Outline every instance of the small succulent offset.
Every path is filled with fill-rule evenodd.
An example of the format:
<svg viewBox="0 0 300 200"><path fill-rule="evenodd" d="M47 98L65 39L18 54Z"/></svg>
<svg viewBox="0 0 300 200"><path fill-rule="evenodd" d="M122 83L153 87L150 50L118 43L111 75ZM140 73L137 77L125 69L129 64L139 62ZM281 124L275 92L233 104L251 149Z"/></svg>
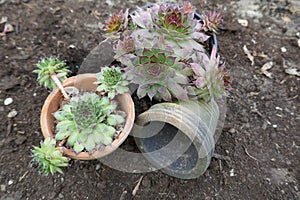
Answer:
<svg viewBox="0 0 300 200"><path fill-rule="evenodd" d="M38 80L40 84L41 85L47 87L45 88L54 89L56 88L56 85L61 91L65 99L69 100L70 98L69 96L64 89L61 82L65 80L67 78L66 76L69 71L68 68L65 63L57 58L51 57L47 58L44 58L39 62L36 65L38 69L34 70L33 72L38 74Z"/></svg>
<svg viewBox="0 0 300 200"><path fill-rule="evenodd" d="M86 92L81 95L74 97L70 100L70 103L63 106L62 109L54 113L54 117L56 118L57 122L56 128L57 132L54 139L60 140L67 139L67 144L72 147L76 153L78 153L84 150L91 152L97 147L101 148L101 145L108 145L111 143L116 132L115 126L124 122L125 121L124 117L116 112L117 104L113 101L112 101L107 97L103 96L101 97L94 93Z"/></svg>
<svg viewBox="0 0 300 200"><path fill-rule="evenodd" d="M191 79L195 87L189 87L189 94L198 98L208 99L213 98L217 99L228 95L228 91L232 89L230 85L231 79L229 75L228 76L228 71L224 70L225 64L219 65L220 61L220 56L217 56L216 52L216 48L217 47L213 46L210 59L207 64L203 63L191 63L191 67L193 71L193 75Z"/></svg>
<svg viewBox="0 0 300 200"><path fill-rule="evenodd" d="M57 58L51 57L47 58L44 58L36 64L36 67L39 68L33 71L33 72L38 74L38 80L40 84L41 85L47 87L45 88L53 89L57 86L53 78L55 76L61 81L65 80L66 78L66 76L69 71L65 63Z"/></svg>
<svg viewBox="0 0 300 200"><path fill-rule="evenodd" d="M218 30L223 20L220 14L214 11L210 11L207 15L202 15L202 19L204 24L203 26L203 30L206 32L213 32L217 33Z"/></svg>
<svg viewBox="0 0 300 200"><path fill-rule="evenodd" d="M68 166L68 158L64 156L63 155L59 149L55 147L56 143L56 140L52 138L48 137L41 143L41 147L36 147L32 150L33 154L33 161L37 163L40 171L48 175L49 173L53 174L56 172L62 173L62 171L61 167L65 167Z"/></svg>
<svg viewBox="0 0 300 200"><path fill-rule="evenodd" d="M106 32L106 36L108 37L112 36L116 36L118 32L119 32L127 28L128 24L128 10L129 12L128 8L124 13L122 9L119 13L116 13L111 16L106 20L106 24L104 30Z"/></svg>
<svg viewBox="0 0 300 200"><path fill-rule="evenodd" d="M126 80L126 75L122 72L120 68L112 66L113 67L103 67L100 72L97 75L96 73L97 81L94 83L98 85L97 90L97 91L101 92L103 91L107 93L108 98L112 99L118 94L122 94L129 91L129 88L127 87L129 83L130 82Z"/></svg>

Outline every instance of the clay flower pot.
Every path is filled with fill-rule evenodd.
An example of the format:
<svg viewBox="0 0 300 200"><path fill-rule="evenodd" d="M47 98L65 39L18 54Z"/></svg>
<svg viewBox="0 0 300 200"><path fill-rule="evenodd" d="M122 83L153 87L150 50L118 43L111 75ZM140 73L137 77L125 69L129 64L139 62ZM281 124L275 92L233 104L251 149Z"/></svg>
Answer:
<svg viewBox="0 0 300 200"><path fill-rule="evenodd" d="M61 147L63 154L69 157L74 159L85 160L91 160L100 158L105 156L111 153L119 147L125 140L129 134L132 128L134 121L135 115L134 108L134 104L132 99L129 93L125 93L115 97L121 110L127 114L125 123L124 127L122 131L119 135L110 145L106 146L102 150L94 151L91 155L87 152L81 152L77 154L71 149L65 147ZM60 108L62 100L62 95L59 89L57 87L47 98L43 106L40 119L41 129L44 137L54 137L55 131L55 124L53 114L55 112ZM66 79L63 83L63 87L68 87L73 86L80 90L89 91L95 91L97 87L94 83L96 80L95 74L82 74Z"/></svg>
<svg viewBox="0 0 300 200"><path fill-rule="evenodd" d="M203 174L209 166L211 158L213 155L216 139L216 130L220 120L224 118L225 113L218 103L213 100L209 102L203 102L192 101L176 103L159 103L154 105L148 110L138 116L136 121L139 126L138 131L133 131L133 135L136 143L139 149L151 164L165 173L178 178L187 179L191 179L196 178Z"/></svg>

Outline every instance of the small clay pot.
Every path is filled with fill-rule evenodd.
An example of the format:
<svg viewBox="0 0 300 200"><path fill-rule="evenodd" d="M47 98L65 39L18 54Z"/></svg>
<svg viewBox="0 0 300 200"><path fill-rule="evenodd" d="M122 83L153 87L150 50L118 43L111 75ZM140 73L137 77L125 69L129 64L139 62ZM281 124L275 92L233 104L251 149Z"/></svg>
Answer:
<svg viewBox="0 0 300 200"><path fill-rule="evenodd" d="M105 156L111 153L119 147L125 140L129 134L133 126L135 115L134 108L134 104L132 99L129 93L124 93L126 94L117 95L116 99L121 110L127 114L125 123L124 127L122 131L116 139L110 145L106 146L101 150L95 151L91 154L87 152L81 152L77 154L71 149L64 147L62 147L63 154L69 157L74 159L85 160L91 160L100 158ZM52 114L60 108L62 100L62 94L58 88L57 88L48 96L43 106L40 119L41 129L44 137L54 137L55 131L55 119ZM97 80L95 74L82 74L66 79L63 83L63 87L68 87L73 86L80 90L87 91L95 91L98 86L93 83Z"/></svg>

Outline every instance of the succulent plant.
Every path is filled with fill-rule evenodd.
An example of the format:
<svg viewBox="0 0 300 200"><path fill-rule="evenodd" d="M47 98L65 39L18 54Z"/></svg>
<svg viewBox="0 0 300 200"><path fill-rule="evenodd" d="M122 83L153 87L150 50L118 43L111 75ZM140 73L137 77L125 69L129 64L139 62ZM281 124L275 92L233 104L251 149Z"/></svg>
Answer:
<svg viewBox="0 0 300 200"><path fill-rule="evenodd" d="M220 61L220 57L216 55L216 48L217 47L213 46L210 59L207 64L201 63L191 63L191 67L194 74L192 79L194 86L190 86L188 89L190 95L197 96L197 98L201 98L209 100L210 98L214 98L218 99L224 95L227 95L227 91L231 89L230 83L232 78L228 75L228 71L224 70L225 64L219 65Z"/></svg>
<svg viewBox="0 0 300 200"><path fill-rule="evenodd" d="M202 23L194 18L194 14L195 8L191 4L187 2L179 5L175 4L167 3L155 4L145 12L144 10L140 9L137 10L134 15L131 15L132 20L139 28L134 31L139 33L133 33L133 35L140 35L140 37L148 37L148 39L154 39L153 36L159 35L164 37L166 41L173 49L175 53L183 49L189 50L190 54L192 54L193 50L200 51L204 51L204 48L198 42L202 42L206 41L209 37L205 33L201 32L202 27Z"/></svg>
<svg viewBox="0 0 300 200"><path fill-rule="evenodd" d="M115 34L124 29L127 28L128 24L128 10L127 8L125 12L124 13L122 9L119 13L116 13L109 17L107 21L106 19L105 26L105 27L104 31L105 31L107 35L111 35Z"/></svg>
<svg viewBox="0 0 300 200"><path fill-rule="evenodd" d="M213 32L217 33L218 30L223 20L220 14L214 11L210 11L207 15L202 15L202 19L204 24L203 27L202 27L205 32Z"/></svg>
<svg viewBox="0 0 300 200"><path fill-rule="evenodd" d="M33 72L38 74L38 80L40 84L41 85L46 87L47 88L52 89L56 88L57 85L56 84L52 77L55 76L61 81L61 82L67 78L66 76L69 71L65 63L57 58L51 57L47 58L44 58L40 61L38 62L36 66L39 69L34 70Z"/></svg>
<svg viewBox="0 0 300 200"><path fill-rule="evenodd" d="M128 67L126 74L131 82L136 84L139 86L137 92L138 97L141 98L147 95L152 99L153 97L159 100L172 101L172 97L173 97L179 100L186 100L188 99L186 91L183 89L183 85L187 84L188 82L187 76L184 75L185 69L185 64L178 61L173 55L174 54L172 51L168 51L165 47L165 51L162 45L163 41L159 40L160 43L154 44L152 47L139 49L132 55L132 65L135 67ZM144 47L148 45L140 45Z"/></svg>
<svg viewBox="0 0 300 200"><path fill-rule="evenodd" d="M158 30L163 32L171 36L176 37L184 37L182 38L189 36L189 37L195 32L199 30L200 30L200 26L197 27L198 23L197 20L194 20L194 8L190 8L189 10L185 10L183 6L181 6L170 4L161 4L158 10L158 12L153 12L152 15L152 20Z"/></svg>
<svg viewBox="0 0 300 200"><path fill-rule="evenodd" d="M39 164L39 170L47 175L50 173L53 174L56 172L62 173L62 171L61 167L65 167L68 166L68 158L64 156L63 155L59 149L55 147L56 143L56 140L52 138L48 137L41 143L41 147L36 147L32 150L33 154L33 161Z"/></svg>
<svg viewBox="0 0 300 200"><path fill-rule="evenodd" d="M127 87L129 83L126 79L126 75L122 72L120 68L112 66L113 67L106 67L102 68L101 72L100 72L96 75L97 79L98 80L94 83L100 85L97 87L97 91L101 92L102 91L106 92L108 97L108 98L112 99L118 94L122 94L129 91L129 88Z"/></svg>
<svg viewBox="0 0 300 200"><path fill-rule="evenodd" d="M176 99L181 100L186 100L194 95L198 95L198 98L217 98L226 93L230 88L230 78L223 65L219 66L219 57L216 57L216 49L214 49L210 58L204 44L213 32L217 32L219 26L222 21L221 16L215 12L209 12L208 15L202 15L202 19L198 20L194 19L195 9L190 2L185 2L180 4L164 3L157 3L146 9L139 8L130 16L131 23L136 24L118 42L115 47L115 59L127 67L126 70L127 79L133 83L138 85L137 96L141 98L148 95L150 99L154 98L159 100L172 101Z"/></svg>
<svg viewBox="0 0 300 200"><path fill-rule="evenodd" d="M112 101L107 97L103 96L101 97L94 93L86 92L71 99L69 104L65 104L62 109L54 113L54 116L58 122L56 126L57 132L55 136L56 140L62 140L67 138L67 144L72 147L76 153L86 150L90 152L98 145L108 145L111 143L116 132L115 126L124 122L125 121L124 117L116 113L117 104L113 101Z"/></svg>

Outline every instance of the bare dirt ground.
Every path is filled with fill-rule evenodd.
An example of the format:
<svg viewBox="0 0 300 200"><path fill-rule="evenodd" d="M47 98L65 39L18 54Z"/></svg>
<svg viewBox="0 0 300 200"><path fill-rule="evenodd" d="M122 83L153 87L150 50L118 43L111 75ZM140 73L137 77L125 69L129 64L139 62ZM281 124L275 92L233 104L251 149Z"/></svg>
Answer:
<svg viewBox="0 0 300 200"><path fill-rule="evenodd" d="M36 84L36 76L32 71L36 62L44 56L59 55L72 68L74 75L88 53L103 40L101 26L108 15L127 7L133 9L138 5L145 5L146 1L129 1L55 0L51 1L17 0L0 0L0 17L7 17L7 23L13 25L15 31L4 36L0 36L0 129L0 200L22 199L174 199L300 199L299 185L300 175L300 133L299 97L300 45L300 3L296 0L233 0L217 0L207 1L205 8L220 11L224 18L224 24L218 35L219 52L229 68L234 79L231 95L227 100L227 117L222 134L216 145L216 153L226 159L213 159L209 168L204 175L194 180L182 180L173 178L158 171L144 174L135 174L121 172L110 168L97 161L72 161L64 173L46 177L40 175L30 163L32 145L38 145L43 138L39 126L39 112L48 93ZM133 190L142 175L144 176L136 195L132 195ZM200 1L191 1L201 14ZM11 97L14 103L4 106L4 100ZM13 110L17 111L17 116L10 118L6 116ZM242 26L240 19L248 20L248 26ZM262 72L262 66L271 68ZM0 31L4 30L0 25Z"/></svg>

